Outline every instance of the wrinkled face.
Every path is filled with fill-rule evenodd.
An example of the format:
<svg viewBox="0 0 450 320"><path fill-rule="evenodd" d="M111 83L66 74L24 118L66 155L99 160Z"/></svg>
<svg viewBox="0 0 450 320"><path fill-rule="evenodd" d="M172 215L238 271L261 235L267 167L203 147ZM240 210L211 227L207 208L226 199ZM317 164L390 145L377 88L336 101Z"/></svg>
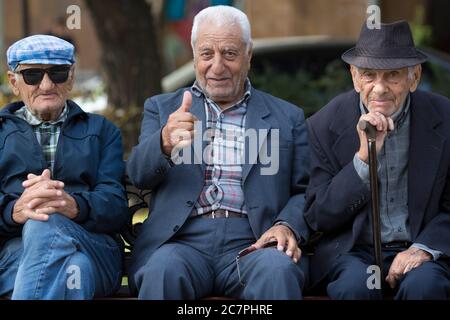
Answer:
<svg viewBox="0 0 450 320"><path fill-rule="evenodd" d="M409 92L414 92L417 88L420 79L421 71L421 65L412 67L412 73L408 76L408 68L388 70L362 69L351 65L351 72L355 90L359 93L364 104L370 111L379 112L386 116L391 116L401 108Z"/></svg>
<svg viewBox="0 0 450 320"><path fill-rule="evenodd" d="M8 71L8 76L9 82L14 94L21 97L21 99L34 115L43 120L48 121L57 119L63 109L69 93L72 89L74 80L73 73L73 69L70 71L68 79L63 83L56 84L50 79L48 74L46 72L41 82L35 85L30 85L25 82L23 76L19 71L36 68L44 69L48 69L54 65L24 64L19 66L15 72Z"/></svg>
<svg viewBox="0 0 450 320"><path fill-rule="evenodd" d="M221 107L227 107L238 101L243 96L245 82L250 67L251 57L251 49L247 49L245 44L242 40L242 33L239 27L235 25L224 27L217 26L212 23L204 22L199 26L197 40L194 46L194 62L196 74L196 80L206 95Z"/></svg>

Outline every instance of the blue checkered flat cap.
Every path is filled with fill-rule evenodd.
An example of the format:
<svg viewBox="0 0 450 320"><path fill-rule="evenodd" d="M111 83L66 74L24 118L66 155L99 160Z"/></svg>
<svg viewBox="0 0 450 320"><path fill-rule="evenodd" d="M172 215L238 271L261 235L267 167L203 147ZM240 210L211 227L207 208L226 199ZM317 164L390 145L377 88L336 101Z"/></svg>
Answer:
<svg viewBox="0 0 450 320"><path fill-rule="evenodd" d="M48 35L33 35L20 40L10 46L7 51L7 62L10 69L14 71L19 64L40 64L63 65L70 65L75 62L74 55L74 46L70 43L57 37Z"/></svg>

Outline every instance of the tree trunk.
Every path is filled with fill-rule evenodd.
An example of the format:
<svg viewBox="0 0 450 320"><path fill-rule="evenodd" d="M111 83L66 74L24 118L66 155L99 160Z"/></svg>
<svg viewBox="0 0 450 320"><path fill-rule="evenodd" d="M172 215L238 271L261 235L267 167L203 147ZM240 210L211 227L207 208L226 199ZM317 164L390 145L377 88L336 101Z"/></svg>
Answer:
<svg viewBox="0 0 450 320"><path fill-rule="evenodd" d="M126 108L130 106L142 106L147 97L161 92L160 79L161 81L160 65L156 39L150 5L144 0L85 0L90 10L95 27L102 49L102 65L105 78L109 104L115 108Z"/></svg>
<svg viewBox="0 0 450 320"><path fill-rule="evenodd" d="M150 4L144 0L84 0L90 11L95 28L102 50L101 60L103 77L105 84L109 108L105 114L121 128L126 152L136 143L139 130L139 125L144 101L148 97L161 92L161 79L160 58L158 53L156 33Z"/></svg>

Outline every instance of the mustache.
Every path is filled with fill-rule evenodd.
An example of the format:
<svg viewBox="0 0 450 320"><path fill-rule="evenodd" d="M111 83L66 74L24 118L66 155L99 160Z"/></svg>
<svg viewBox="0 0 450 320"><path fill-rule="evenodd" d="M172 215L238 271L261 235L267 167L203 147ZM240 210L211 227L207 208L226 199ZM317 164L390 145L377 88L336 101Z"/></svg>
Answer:
<svg viewBox="0 0 450 320"><path fill-rule="evenodd" d="M380 96L369 96L369 101L372 100L394 100L394 97L390 95L382 95Z"/></svg>
<svg viewBox="0 0 450 320"><path fill-rule="evenodd" d="M50 95L54 94L58 95L58 92L56 91L52 91L48 92L38 92L34 95L36 96L43 95Z"/></svg>

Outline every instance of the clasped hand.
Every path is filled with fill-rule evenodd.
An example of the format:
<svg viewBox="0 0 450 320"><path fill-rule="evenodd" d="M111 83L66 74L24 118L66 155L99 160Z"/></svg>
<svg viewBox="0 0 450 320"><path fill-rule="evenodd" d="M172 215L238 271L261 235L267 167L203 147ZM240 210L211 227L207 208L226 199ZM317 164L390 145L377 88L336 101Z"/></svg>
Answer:
<svg viewBox="0 0 450 320"><path fill-rule="evenodd" d="M25 189L21 196L16 202L14 206L12 217L15 222L19 224L23 224L29 219L41 221L47 221L50 215L54 213L59 213L73 220L78 214L79 210L75 199L64 190L64 183L60 181L51 179L51 172L46 168L41 175L28 174L27 179L21 184Z"/></svg>

